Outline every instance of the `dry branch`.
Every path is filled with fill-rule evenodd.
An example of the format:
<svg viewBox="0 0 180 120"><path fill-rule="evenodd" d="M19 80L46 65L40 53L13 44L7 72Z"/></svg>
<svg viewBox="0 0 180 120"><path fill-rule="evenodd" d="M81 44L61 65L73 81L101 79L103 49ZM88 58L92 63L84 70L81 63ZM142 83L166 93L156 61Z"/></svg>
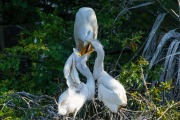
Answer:
<svg viewBox="0 0 180 120"><path fill-rule="evenodd" d="M57 115L57 103L55 98L47 95L43 95L39 96L33 95L29 93L22 91L24 92L19 92L13 93L3 96L1 96L1 99L6 99L7 102L2 105L0 105L2 112L5 108L5 106L9 108L13 108L19 111L21 111L23 112L26 119L40 119L47 120L51 119ZM37 111L37 110L41 110L38 112L42 112L43 114L44 115L38 116L36 115ZM16 102L19 101L18 103Z"/></svg>
<svg viewBox="0 0 180 120"><path fill-rule="evenodd" d="M0 98L8 98L4 104L0 105L2 112L5 108L5 106L9 108L13 108L17 111L21 111L25 114L23 114L23 118L31 120L33 119L37 119L48 120L56 119L58 120L62 118L62 117L57 115L57 103L55 98L47 95L42 95L38 96L25 92L18 92L16 93L12 93L5 96L0 96ZM96 99L93 101L87 102L86 107L85 105L77 116L77 120L81 119L82 120L86 120L86 119L90 120L99 119L105 119L109 118L110 114L109 115L110 112L103 104ZM114 118L120 120L127 120L139 118L141 117L146 119L153 116L152 115L149 110L141 111L130 110L126 108L120 108L122 109L118 112L120 113L115 114ZM138 97L142 100L140 101L146 102L147 105L149 105L148 101L144 97L140 96L142 97ZM37 112L43 113L43 115L37 115ZM20 101L20 103L16 103L16 101Z"/></svg>
<svg viewBox="0 0 180 120"><path fill-rule="evenodd" d="M113 25L114 25L117 20L121 15L125 13L129 10L138 8L147 6L155 3L153 2L146 2L132 7L131 7L128 8L128 5L132 4L130 3L135 1L130 1L125 5L123 6L123 10L120 11L120 12L115 19Z"/></svg>

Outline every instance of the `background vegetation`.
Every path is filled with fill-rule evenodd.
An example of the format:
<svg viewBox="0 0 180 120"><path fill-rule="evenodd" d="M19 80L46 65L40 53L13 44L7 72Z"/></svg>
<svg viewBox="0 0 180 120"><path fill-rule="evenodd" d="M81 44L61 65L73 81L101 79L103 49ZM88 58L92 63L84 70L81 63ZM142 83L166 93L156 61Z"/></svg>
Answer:
<svg viewBox="0 0 180 120"><path fill-rule="evenodd" d="M180 64L179 52L180 48L177 44L177 50L174 50L176 55L173 61L175 67L171 67L165 71L164 66L168 54L166 54L173 41L175 38L179 41L180 36L177 29L173 35L167 39L168 41L164 46L152 67L151 65L153 56L156 52L157 47L162 40L163 36L171 30L179 27L179 5L177 0L114 0L109 1L97 0L86 1L76 0L72 1L62 0L11 0L3 0L0 9L0 18L1 29L5 29L9 26L18 26L21 32L18 35L16 41L12 41L17 44L12 47L7 47L0 52L0 118L5 120L16 119L52 119L57 116L57 100L60 94L67 88L65 80L62 72L64 64L75 45L73 35L73 26L76 13L80 7L88 6L94 9L96 13L99 27L98 34L98 38L104 46L106 54L105 59L105 70L120 81L126 87L128 99L128 104L126 108L122 108L119 113L115 116L118 119L128 120L133 119L163 119L167 120L171 119L176 120L180 119L180 72L179 68ZM87 103L80 112L77 117L79 119L109 119L109 111L102 103L95 99L95 101ZM92 55L87 65L92 69L94 64L95 55ZM166 77L162 79L162 73L167 74L169 70L173 70L171 77L166 80ZM147 45L151 51L145 50ZM152 41L149 45L147 41ZM143 54L145 51L149 55ZM161 21L158 16L163 20ZM165 13L163 18L163 13Z"/></svg>

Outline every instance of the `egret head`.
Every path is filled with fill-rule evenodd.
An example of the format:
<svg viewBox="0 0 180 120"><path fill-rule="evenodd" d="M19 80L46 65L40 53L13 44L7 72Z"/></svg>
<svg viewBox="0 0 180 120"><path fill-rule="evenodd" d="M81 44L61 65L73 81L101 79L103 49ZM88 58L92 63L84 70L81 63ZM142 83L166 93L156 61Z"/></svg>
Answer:
<svg viewBox="0 0 180 120"><path fill-rule="evenodd" d="M103 47L101 43L97 40L88 40L87 38L86 43L87 41L89 45L90 43L91 47L92 45L96 52L97 49L103 49Z"/></svg>

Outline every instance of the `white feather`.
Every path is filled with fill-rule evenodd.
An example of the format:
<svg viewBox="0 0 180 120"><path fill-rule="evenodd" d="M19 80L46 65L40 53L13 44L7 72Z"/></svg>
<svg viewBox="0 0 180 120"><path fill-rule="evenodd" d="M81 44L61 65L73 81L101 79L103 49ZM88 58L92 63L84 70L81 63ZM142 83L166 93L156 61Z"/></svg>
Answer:
<svg viewBox="0 0 180 120"><path fill-rule="evenodd" d="M64 67L64 75L67 81L67 85L70 87L64 92L63 92L59 98L58 107L58 114L63 115L67 115L70 113L74 113L74 119L76 115L76 114L83 105L84 104L86 100L91 100L94 98L95 90L95 84L93 76L86 64L88 57L87 55L83 56L82 58L75 54L78 53L77 50L74 50L74 53L70 55ZM87 39L96 39L97 37L97 30L98 28L97 21L95 13L93 9L86 7L82 7L84 8L80 8L76 15L75 23L74 28L74 36L76 44L76 49L80 50L83 48L86 43L84 41ZM80 81L79 78L78 71L77 73L76 67L87 79L87 83L85 84Z"/></svg>
<svg viewBox="0 0 180 120"><path fill-rule="evenodd" d="M79 50L81 50L84 45L86 44L84 40L87 39L96 39L97 37L98 31L98 27L96 15L93 9L88 7L84 7L80 8L76 14L74 28L74 36L76 44L76 48ZM89 33L90 32L92 33Z"/></svg>
<svg viewBox="0 0 180 120"><path fill-rule="evenodd" d="M69 88L65 91L63 92L59 98L58 103L58 114L61 115L68 115L70 113L74 113L76 114L84 104L87 98L86 93L87 93L87 89L86 87L81 87L83 88L79 91L81 92L78 92L74 91ZM84 84L82 85L84 86Z"/></svg>
<svg viewBox="0 0 180 120"><path fill-rule="evenodd" d="M93 76L86 64L87 58L86 56L79 56L74 53L72 54L71 54L67 61L65 65L64 73L66 77L69 88L64 92L60 95L58 103L58 114L61 115L67 115L70 113L74 113L74 118L76 115L76 114L84 104L86 100L91 100L94 98L95 90L95 85ZM80 81L78 72L77 70L78 69L87 79L87 83L85 85L84 83ZM77 69L76 67L77 65Z"/></svg>

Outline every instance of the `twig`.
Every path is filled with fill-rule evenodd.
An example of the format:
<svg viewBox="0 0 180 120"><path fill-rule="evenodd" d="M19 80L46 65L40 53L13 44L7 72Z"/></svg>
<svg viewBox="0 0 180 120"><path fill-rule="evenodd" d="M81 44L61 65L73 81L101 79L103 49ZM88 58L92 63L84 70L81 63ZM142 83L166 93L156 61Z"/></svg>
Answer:
<svg viewBox="0 0 180 120"><path fill-rule="evenodd" d="M180 100L179 102L177 102L169 106L162 114L157 120L159 120L164 116L166 112L174 106L178 104L180 104Z"/></svg>
<svg viewBox="0 0 180 120"><path fill-rule="evenodd" d="M1 107L1 112L7 104L12 101L12 99L8 101L9 102L4 103L2 109Z"/></svg>
<svg viewBox="0 0 180 120"><path fill-rule="evenodd" d="M124 111L136 113L142 113L142 111L135 111L124 108L121 108L122 111ZM146 112L150 111L151 110L146 110Z"/></svg>
<svg viewBox="0 0 180 120"><path fill-rule="evenodd" d="M97 109L95 103L94 98L92 101L95 108L96 114L97 114L97 118L99 118Z"/></svg>
<svg viewBox="0 0 180 120"><path fill-rule="evenodd" d="M122 53L124 49L125 48L123 48L120 53L117 61L116 62L115 66L114 67L114 71L121 57Z"/></svg>
<svg viewBox="0 0 180 120"><path fill-rule="evenodd" d="M22 97L21 97L26 103L28 106L29 109L30 107L30 103L29 105L30 101L29 99L29 101L25 100L28 98Z"/></svg>
<svg viewBox="0 0 180 120"><path fill-rule="evenodd" d="M147 3L143 3L129 8L127 6L131 3L129 3L126 5L125 6L122 11L118 14L113 23L113 27L115 23L120 16L120 15L129 10L141 7L147 6L153 4L155 2L145 2Z"/></svg>
<svg viewBox="0 0 180 120"><path fill-rule="evenodd" d="M146 93L148 93L148 89L147 84L145 80L143 70L141 66L141 77L146 90Z"/></svg>
<svg viewBox="0 0 180 120"><path fill-rule="evenodd" d="M8 101L0 106L2 106L1 110L3 110L6 105L8 108L12 108L17 109L24 112L24 115L26 119L43 119L45 120L50 119L56 116L57 116L56 102L55 98L47 95L43 95L39 96L33 95L29 93L22 91L24 92L19 92L8 94L9 95L1 96L0 98L6 98L8 96L7 100L5 101ZM36 109L41 109L42 113L44 113L45 114L41 116L37 116L34 112L36 112ZM19 103L16 103L16 100L20 101L19 102ZM18 104L20 103L24 103L26 104ZM28 112L31 111L31 113Z"/></svg>
<svg viewBox="0 0 180 120"><path fill-rule="evenodd" d="M166 56L165 57L158 60L159 61L153 62L155 63L151 65L153 66L163 60L167 58L167 57L176 56L174 55L179 55L180 53L180 52L177 52L173 54L170 54Z"/></svg>

